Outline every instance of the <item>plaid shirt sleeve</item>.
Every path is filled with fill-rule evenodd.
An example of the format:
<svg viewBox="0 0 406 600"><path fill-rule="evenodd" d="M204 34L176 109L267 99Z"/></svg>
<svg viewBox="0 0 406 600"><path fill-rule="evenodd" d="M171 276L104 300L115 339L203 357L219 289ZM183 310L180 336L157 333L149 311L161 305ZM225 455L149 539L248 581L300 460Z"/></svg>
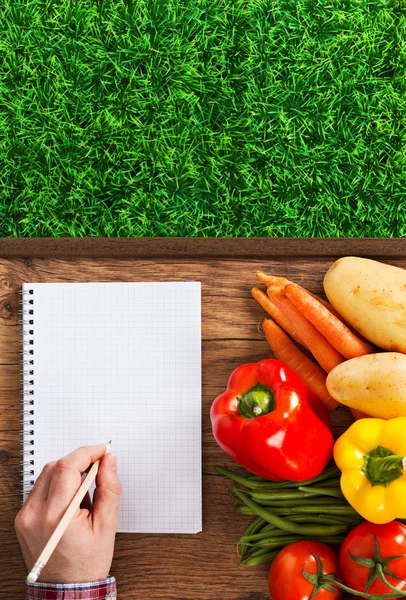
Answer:
<svg viewBox="0 0 406 600"><path fill-rule="evenodd" d="M57 584L38 583L32 584L26 582L26 600L117 600L116 581L114 577L110 577L104 580L87 583Z"/></svg>

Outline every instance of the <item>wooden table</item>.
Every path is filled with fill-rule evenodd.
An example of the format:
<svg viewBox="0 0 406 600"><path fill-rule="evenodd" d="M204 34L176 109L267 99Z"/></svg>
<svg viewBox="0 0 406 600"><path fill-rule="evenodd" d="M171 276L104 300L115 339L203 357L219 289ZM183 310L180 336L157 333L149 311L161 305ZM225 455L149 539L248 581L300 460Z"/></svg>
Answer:
<svg viewBox="0 0 406 600"><path fill-rule="evenodd" d="M251 299L250 288L256 284L255 273L259 269L286 276L316 293L322 293L322 278L331 262L343 255L371 256L406 268L406 240L279 240L262 238L241 240L200 239L82 240L77 239L53 240L29 239L0 240L0 477L1 523L0 533L1 565L7 581L1 585L0 598L15 600L23 597L25 572L14 532L13 521L20 504L20 444L21 440L20 413L21 388L20 379L20 334L19 295L22 282L109 281L140 281L197 280L202 282L203 404L202 408L203 446L203 533L196 535L166 535L118 534L112 573L118 578L119 599L164 600L269 600L266 566L237 570L235 566L237 557L234 545L250 520L232 511L232 501L226 492L228 483L213 471L214 464L231 464L215 443L211 433L209 410L212 400L224 389L230 372L240 364L269 357L270 353L259 326L264 316L262 309ZM344 408L333 415L336 433L352 420Z"/></svg>

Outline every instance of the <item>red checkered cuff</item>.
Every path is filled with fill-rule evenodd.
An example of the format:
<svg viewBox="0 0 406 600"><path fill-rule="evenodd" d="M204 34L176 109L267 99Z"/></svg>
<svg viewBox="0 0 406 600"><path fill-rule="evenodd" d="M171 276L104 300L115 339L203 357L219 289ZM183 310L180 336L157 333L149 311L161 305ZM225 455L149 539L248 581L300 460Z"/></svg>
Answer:
<svg viewBox="0 0 406 600"><path fill-rule="evenodd" d="M31 584L26 581L26 600L117 600L116 581L114 577L109 577L104 580L86 583L58 584L40 583Z"/></svg>

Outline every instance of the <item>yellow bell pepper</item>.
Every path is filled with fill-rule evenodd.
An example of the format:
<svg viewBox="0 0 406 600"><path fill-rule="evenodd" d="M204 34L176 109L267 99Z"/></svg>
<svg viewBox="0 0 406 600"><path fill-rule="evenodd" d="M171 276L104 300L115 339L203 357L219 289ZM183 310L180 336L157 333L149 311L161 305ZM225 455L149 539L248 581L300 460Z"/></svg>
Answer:
<svg viewBox="0 0 406 600"><path fill-rule="evenodd" d="M334 458L338 468L342 471L340 484L343 494L352 507L364 518L372 523L381 524L389 522L397 518L406 519L406 416L387 420L368 418L357 420L337 441L334 448Z"/></svg>

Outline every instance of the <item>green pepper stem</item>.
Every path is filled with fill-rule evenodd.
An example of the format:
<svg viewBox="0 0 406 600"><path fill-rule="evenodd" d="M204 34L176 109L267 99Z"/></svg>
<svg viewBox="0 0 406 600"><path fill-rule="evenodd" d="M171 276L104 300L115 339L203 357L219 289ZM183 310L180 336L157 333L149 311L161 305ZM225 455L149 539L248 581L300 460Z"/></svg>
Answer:
<svg viewBox="0 0 406 600"><path fill-rule="evenodd" d="M406 468L406 457L396 455L391 451L381 446L379 446L364 456L364 465L362 469L371 485L371 486L380 485L387 487L394 481L402 476Z"/></svg>
<svg viewBox="0 0 406 600"><path fill-rule="evenodd" d="M238 407L240 415L245 418L250 419L266 415L275 409L275 401L273 392L270 388L260 383L258 383L237 398L238 402Z"/></svg>

